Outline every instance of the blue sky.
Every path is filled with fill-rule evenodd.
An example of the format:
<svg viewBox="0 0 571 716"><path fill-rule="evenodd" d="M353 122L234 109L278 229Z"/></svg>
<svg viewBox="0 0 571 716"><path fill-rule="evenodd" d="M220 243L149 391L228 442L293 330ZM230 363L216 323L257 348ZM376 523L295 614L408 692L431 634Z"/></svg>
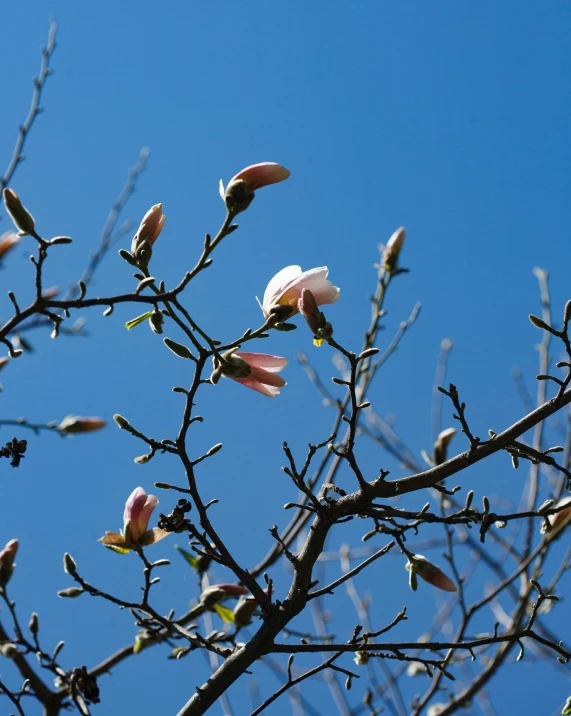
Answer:
<svg viewBox="0 0 571 716"><path fill-rule="evenodd" d="M459 386L478 434L500 429L524 414L510 371L519 365L533 392L539 335L526 316L539 310L535 265L549 269L555 315L569 297L569 97L571 12L567 3L422 2L234 3L82 3L33 0L4 6L0 31L4 60L0 122L0 171L9 161L17 128L24 118L50 14L59 21L58 45L40 116L26 146L26 158L13 182L44 235L68 234L75 239L50 259L47 283L65 287L79 275L96 243L105 217L142 145L150 147L150 161L124 216L137 222L152 204L161 201L168 219L153 256L153 274L173 285L197 259L205 231L215 232L225 216L216 185L255 161L279 161L292 171L288 182L261 191L209 268L186 293L188 310L214 335L229 341L262 319L255 300L275 273L287 264L328 267L342 299L326 312L342 345L357 350L369 317L367 295L374 287L377 245L403 224L408 230L403 262L411 269L391 290L382 348L419 300L422 315L377 380L371 397L378 412L392 420L415 454L430 447L432 384L440 341L447 336L454 342L449 378ZM138 594L136 558L113 556L94 541L106 530L120 527L124 499L139 483L149 491L156 480L182 480L177 462L167 456L142 467L132 463L143 447L111 425L106 431L63 442L53 435L31 438L28 456L18 471L0 462L3 513L0 541L20 536L19 567L10 589L24 615L38 609L47 641L67 640L67 665L94 664L132 637L131 617L95 600L58 601L55 591L67 586L60 555L71 550L88 579L127 595ZM196 455L219 440L225 447L199 475L206 498L219 497L215 521L247 565L258 561L272 543L267 528L287 521L281 506L296 494L281 471L283 439L301 452L307 442L326 439L332 418L294 360L297 351L306 350L325 377L334 373L329 348L313 349L305 327L294 333L275 335L258 348L289 357L286 387L274 402L227 381L202 393L198 409L207 419L190 436ZM139 312L124 307L105 320L98 309L86 314L90 338L52 340L40 332L29 336L37 350L3 372L2 416L47 421L73 413L107 418L117 411L159 438L174 435L183 403L170 387L189 382L188 364L175 358L146 327L126 333L123 323ZM172 664L157 649L102 681L102 713L174 713L209 672L200 655ZM553 713L568 695L565 678L542 665L507 666L503 682L489 689L498 713ZM429 588L411 596L399 556L391 556L361 586L373 592L376 627L389 621L405 602L415 614L400 633L416 639L440 607ZM461 475L459 483L518 501L523 478L503 456ZM157 591L162 609L183 609L197 594L193 576L176 563ZM23 243L0 274L1 295L14 288L22 304L31 293L30 245ZM93 293L125 292L134 286L128 267L112 250L97 274ZM374 446L362 443L363 462L374 477L382 465L397 476L405 473ZM250 702L246 684L230 693L235 714L247 713ZM337 604L342 636L356 620L344 595ZM360 530L342 526L330 545L359 544ZM174 537L154 548L153 556L174 556ZM254 675L264 693L273 683L261 668ZM326 697L325 687L313 686L314 702ZM267 712L291 713L287 700ZM278 568L275 581L284 588L288 577ZM2 316L11 310L7 300L0 299ZM445 425L451 424L451 411L444 405Z"/></svg>

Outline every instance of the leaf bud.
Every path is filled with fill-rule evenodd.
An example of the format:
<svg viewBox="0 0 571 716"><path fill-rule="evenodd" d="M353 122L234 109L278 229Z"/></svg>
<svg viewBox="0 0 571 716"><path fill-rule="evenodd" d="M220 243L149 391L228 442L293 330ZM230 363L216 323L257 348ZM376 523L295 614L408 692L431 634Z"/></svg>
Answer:
<svg viewBox="0 0 571 716"><path fill-rule="evenodd" d="M76 587L71 587L66 589L58 591L57 594L60 598L76 598L82 595L84 591L83 589Z"/></svg>

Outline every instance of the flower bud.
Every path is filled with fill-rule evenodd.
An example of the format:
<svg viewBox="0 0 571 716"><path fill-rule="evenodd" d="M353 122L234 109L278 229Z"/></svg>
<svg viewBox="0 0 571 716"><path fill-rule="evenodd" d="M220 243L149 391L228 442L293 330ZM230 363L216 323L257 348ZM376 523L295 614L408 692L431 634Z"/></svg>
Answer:
<svg viewBox="0 0 571 716"><path fill-rule="evenodd" d="M57 594L60 598L76 598L82 595L84 591L83 589L75 587L71 587L66 589L58 591Z"/></svg>
<svg viewBox="0 0 571 716"><path fill-rule="evenodd" d="M221 355L222 362L220 364L220 368L223 375L229 378L246 378L250 376L252 371L248 363L238 356L234 354L236 349L233 349Z"/></svg>
<svg viewBox="0 0 571 716"><path fill-rule="evenodd" d="M35 233L35 223L32 216L23 206L17 194L13 189L5 188L3 191L3 197L5 206L14 224L19 231L19 235L22 236Z"/></svg>
<svg viewBox="0 0 571 716"><path fill-rule="evenodd" d="M252 201L256 190L264 186L283 181L289 177L290 172L281 165L271 162L265 162L247 167L232 178L225 190L221 179L219 189L221 197L225 203L228 211L236 214L247 209Z"/></svg>
<svg viewBox="0 0 571 716"><path fill-rule="evenodd" d="M18 549L19 543L17 539L11 539L0 552L0 588L4 588L11 578L15 565L14 560Z"/></svg>
<svg viewBox="0 0 571 716"><path fill-rule="evenodd" d="M114 420L120 429L128 429L131 427L127 419L126 419L122 416L119 414L114 414L113 417Z"/></svg>
<svg viewBox="0 0 571 716"><path fill-rule="evenodd" d="M313 334L316 334L323 324L322 317L323 315L319 309L312 292L308 289L304 288L298 303L299 311L307 323Z"/></svg>
<svg viewBox="0 0 571 716"><path fill-rule="evenodd" d="M133 238L131 248L131 253L141 268L147 267L152 255L152 246L160 234L162 230L166 217L162 211L162 204L156 204L146 213L141 223L137 232Z"/></svg>
<svg viewBox="0 0 571 716"><path fill-rule="evenodd" d="M356 651L354 660L355 664L359 665L359 666L368 664L370 660L370 654L366 651Z"/></svg>
<svg viewBox="0 0 571 716"><path fill-rule="evenodd" d="M252 597L242 597L238 601L234 609L234 618L235 624L239 627L247 626L250 623L258 605L256 600Z"/></svg>
<svg viewBox="0 0 571 716"><path fill-rule="evenodd" d="M18 653L16 645L12 643L8 642L0 645L0 654L7 658L14 658Z"/></svg>
<svg viewBox="0 0 571 716"><path fill-rule="evenodd" d="M414 555L410 554L406 568L409 569L411 577L411 588L416 592L416 574L425 581L442 590L456 593L457 589L451 579L444 574L441 570L422 555Z"/></svg>
<svg viewBox="0 0 571 716"><path fill-rule="evenodd" d="M404 227L401 227L395 231L390 238L385 247L382 258L383 267L388 271L392 271L397 266L399 255L403 245L406 233Z"/></svg>
<svg viewBox="0 0 571 716"><path fill-rule="evenodd" d="M69 575L74 576L77 572L77 566L75 561L71 555L66 552L63 558L64 571Z"/></svg>
<svg viewBox="0 0 571 716"><path fill-rule="evenodd" d="M17 245L20 241L20 236L14 232L8 232L0 236L0 260Z"/></svg>
<svg viewBox="0 0 571 716"><path fill-rule="evenodd" d="M236 584L219 584L215 585L212 585L203 590L200 597L200 602L202 606L208 609L213 608L216 604L225 599L231 597L236 597L248 594L248 590L243 586Z"/></svg>
<svg viewBox="0 0 571 716"><path fill-rule="evenodd" d="M39 631L39 626L38 615L35 611L31 615L29 623L28 628L33 637L36 637Z"/></svg>
<svg viewBox="0 0 571 716"><path fill-rule="evenodd" d="M92 432L106 427L107 422L101 418L97 417L84 417L69 415L56 427L58 431L63 434L72 434Z"/></svg>
<svg viewBox="0 0 571 716"><path fill-rule="evenodd" d="M164 317L160 310L155 310L149 318L149 322L150 326L154 333L158 334L162 334L163 331Z"/></svg>
<svg viewBox="0 0 571 716"><path fill-rule="evenodd" d="M448 428L440 432L434 444L433 461L435 465L439 465L446 461L447 457L447 448L456 433L456 429L452 428Z"/></svg>

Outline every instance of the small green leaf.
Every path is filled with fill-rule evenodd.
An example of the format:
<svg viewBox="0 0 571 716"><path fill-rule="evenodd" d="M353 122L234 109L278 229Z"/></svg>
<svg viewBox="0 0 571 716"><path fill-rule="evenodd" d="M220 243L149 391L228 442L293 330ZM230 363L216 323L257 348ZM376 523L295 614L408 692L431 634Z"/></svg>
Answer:
<svg viewBox="0 0 571 716"><path fill-rule="evenodd" d="M235 619L233 612L229 608L225 607L220 604L214 604L214 611L220 616L224 623L234 623Z"/></svg>
<svg viewBox="0 0 571 716"><path fill-rule="evenodd" d="M149 311L125 323L125 327L129 330L143 322L148 319L152 315L152 311Z"/></svg>
<svg viewBox="0 0 571 716"><path fill-rule="evenodd" d="M192 569L197 570L198 562L197 558L187 551L175 544L175 549L179 551L183 557L190 565Z"/></svg>

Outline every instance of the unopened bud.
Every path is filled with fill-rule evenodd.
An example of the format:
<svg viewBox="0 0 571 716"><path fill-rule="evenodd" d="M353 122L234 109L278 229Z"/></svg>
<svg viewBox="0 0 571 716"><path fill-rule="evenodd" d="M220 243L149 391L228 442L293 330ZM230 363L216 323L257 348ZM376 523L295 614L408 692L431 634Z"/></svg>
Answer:
<svg viewBox="0 0 571 716"><path fill-rule="evenodd" d="M207 458L212 456L222 449L223 445L222 443L218 443L208 450L206 454Z"/></svg>
<svg viewBox="0 0 571 716"><path fill-rule="evenodd" d="M150 326L154 333L158 334L162 334L163 330L164 318L163 314L158 310L153 312L149 318L149 322Z"/></svg>
<svg viewBox="0 0 571 716"><path fill-rule="evenodd" d="M66 552L63 558L64 571L69 575L74 576L77 572L77 566L75 561L71 555Z"/></svg>
<svg viewBox="0 0 571 716"><path fill-rule="evenodd" d="M30 619L28 626L30 632L32 636L36 637L39 631L39 622L37 613L33 612Z"/></svg>
<svg viewBox="0 0 571 716"><path fill-rule="evenodd" d="M130 429L131 427L129 422L124 417L119 414L114 414L113 418L116 423L120 429Z"/></svg>
<svg viewBox="0 0 571 716"><path fill-rule="evenodd" d="M395 231L390 238L384 250L382 258L382 263L387 271L392 271L397 266L399 255L403 245L406 233L404 227L401 227Z"/></svg>
<svg viewBox="0 0 571 716"><path fill-rule="evenodd" d="M12 643L8 642L0 645L0 654L7 658L14 658L18 653L17 647Z"/></svg>
<svg viewBox="0 0 571 716"><path fill-rule="evenodd" d="M434 444L433 461L435 465L439 465L446 461L447 457L447 448L457 431L453 428L449 428L440 432Z"/></svg>
<svg viewBox="0 0 571 716"><path fill-rule="evenodd" d="M142 269L147 267L152 255L152 246L158 237L162 230L166 217L162 212L162 204L156 204L146 213L132 242L131 249L131 254Z"/></svg>
<svg viewBox="0 0 571 716"><path fill-rule="evenodd" d="M571 300L569 300L568 302L567 300L564 310L564 323L567 324L571 321Z"/></svg>
<svg viewBox="0 0 571 716"><path fill-rule="evenodd" d="M354 660L355 664L359 665L359 666L368 664L371 658L368 652L364 651L356 651Z"/></svg>
<svg viewBox="0 0 571 716"><path fill-rule="evenodd" d="M60 598L76 598L82 595L84 591L83 589L75 587L71 587L66 589L58 591L57 594Z"/></svg>
<svg viewBox="0 0 571 716"><path fill-rule="evenodd" d="M319 309L313 294L309 289L303 289L298 304L299 311L307 323L312 333L316 334L318 330L322 327L325 322L326 321L322 320L323 315Z"/></svg>
<svg viewBox="0 0 571 716"><path fill-rule="evenodd" d="M35 223L33 217L23 206L17 194L13 189L5 188L3 192L3 197L5 206L16 227L19 231L20 236L33 234L35 230Z"/></svg>

